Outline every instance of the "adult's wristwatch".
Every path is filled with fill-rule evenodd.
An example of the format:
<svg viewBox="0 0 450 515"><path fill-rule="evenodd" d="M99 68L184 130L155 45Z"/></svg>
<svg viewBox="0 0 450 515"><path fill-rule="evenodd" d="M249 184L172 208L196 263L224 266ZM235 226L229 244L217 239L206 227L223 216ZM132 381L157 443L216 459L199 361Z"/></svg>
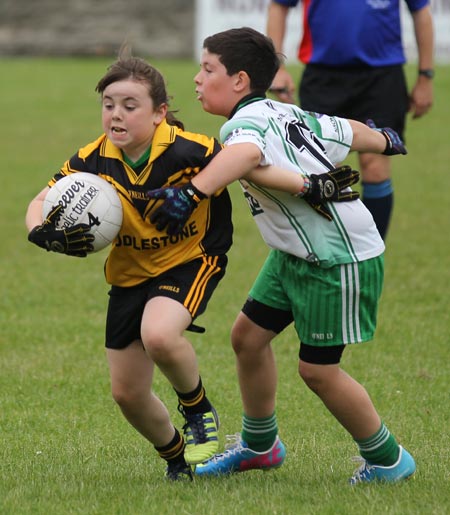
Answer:
<svg viewBox="0 0 450 515"><path fill-rule="evenodd" d="M433 79L435 73L433 69L419 69L418 73L419 75L427 77L429 79Z"/></svg>

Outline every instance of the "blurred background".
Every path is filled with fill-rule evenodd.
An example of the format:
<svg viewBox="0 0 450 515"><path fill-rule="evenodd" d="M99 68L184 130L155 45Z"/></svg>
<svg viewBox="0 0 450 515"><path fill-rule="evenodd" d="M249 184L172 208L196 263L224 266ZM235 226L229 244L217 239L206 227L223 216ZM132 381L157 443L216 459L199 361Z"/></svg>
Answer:
<svg viewBox="0 0 450 515"><path fill-rule="evenodd" d="M244 475L175 489L164 483L161 461L117 412L111 396L103 339L108 286L102 275L107 249L82 261L55 254L51 256L28 243L24 217L29 202L69 156L101 134L101 106L95 86L126 40L136 55L147 59L163 73L171 96L171 106L189 130L217 136L224 119L206 113L195 99L193 78L197 70L203 38L218 31L248 25L264 32L267 0L0 0L0 84L2 171L0 273L0 515L135 515L193 513L200 515L336 514L357 515L440 515L450 513L450 462L448 394L450 326L450 229L448 124L450 119L450 0L432 0L436 38L436 63L435 98L432 113L408 124L407 139L409 154L395 160L395 210L386 253L386 278L375 344L345 355L345 366L372 392L381 413L391 422L399 440L414 449L419 467L416 479L398 488L349 490L343 484L352 467L353 442L298 380L296 336L292 327L278 337L276 347L280 383L277 412L291 458L275 475ZM267 252L237 183L229 187L233 200L234 241L227 273L199 323L207 328L206 336L192 335L202 368L202 377L221 414L221 446L228 432L241 426L241 407L228 332ZM300 35L300 12L292 10L289 21L293 26L285 51L292 62L291 73L298 78L302 67L294 58ZM171 386L157 370L154 384L159 396L170 401L171 414L180 422ZM410 64L406 69L411 84L417 75L411 26L405 26L404 40ZM359 0L379 4L393 0ZM347 163L357 165L354 156Z"/></svg>
<svg viewBox="0 0 450 515"><path fill-rule="evenodd" d="M0 0L0 56L24 55L49 56L115 56L121 44L125 41L130 42L136 54L158 59L167 58L198 59L204 37L226 28L248 25L264 32L267 0L128 0L124 2L120 0L65 0ZM444 64L450 62L450 0L432 0L436 35L436 62ZM300 32L300 13L293 10L290 15L290 23L297 30L289 30L286 52L289 60L295 60L295 54ZM404 16L404 41L409 60L415 60L414 40L409 16Z"/></svg>

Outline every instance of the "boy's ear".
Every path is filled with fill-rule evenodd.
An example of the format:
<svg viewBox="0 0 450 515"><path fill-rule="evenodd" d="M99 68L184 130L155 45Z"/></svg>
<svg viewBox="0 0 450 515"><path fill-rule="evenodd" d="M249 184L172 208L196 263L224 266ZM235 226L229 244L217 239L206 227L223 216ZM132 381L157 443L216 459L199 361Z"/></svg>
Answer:
<svg viewBox="0 0 450 515"><path fill-rule="evenodd" d="M235 90L240 93L241 93L247 90L248 90L249 93L251 91L250 82L250 78L246 71L239 71L236 75L235 86Z"/></svg>

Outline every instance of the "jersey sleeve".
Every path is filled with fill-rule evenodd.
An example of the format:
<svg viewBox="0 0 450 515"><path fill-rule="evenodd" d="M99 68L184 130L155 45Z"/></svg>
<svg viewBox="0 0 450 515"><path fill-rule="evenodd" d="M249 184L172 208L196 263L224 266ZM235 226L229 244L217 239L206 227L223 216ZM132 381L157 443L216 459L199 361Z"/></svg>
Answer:
<svg viewBox="0 0 450 515"><path fill-rule="evenodd" d="M268 125L267 120L263 117L255 117L253 114L252 117L242 117L237 116L224 124L221 129L220 134L220 138L224 145L227 146L239 143L251 143L255 145L259 148L262 158L260 164L263 165L273 164L267 159L266 152L267 147L266 136Z"/></svg>
<svg viewBox="0 0 450 515"><path fill-rule="evenodd" d="M427 5L431 5L429 0L406 0L407 5L410 12L413 13L427 6Z"/></svg>
<svg viewBox="0 0 450 515"><path fill-rule="evenodd" d="M224 145L229 145L237 143L253 143L257 145L263 150L265 147L265 140L264 136L266 131L266 124L265 120L248 119L237 117L230 120L223 125L220 132L220 138Z"/></svg>
<svg viewBox="0 0 450 515"><path fill-rule="evenodd" d="M102 145L106 139L105 133L94 141L79 149L70 159L66 160L60 169L48 183L50 187L58 180L65 176L75 172L88 172L93 173L96 169L91 169L88 158L98 149L98 147Z"/></svg>

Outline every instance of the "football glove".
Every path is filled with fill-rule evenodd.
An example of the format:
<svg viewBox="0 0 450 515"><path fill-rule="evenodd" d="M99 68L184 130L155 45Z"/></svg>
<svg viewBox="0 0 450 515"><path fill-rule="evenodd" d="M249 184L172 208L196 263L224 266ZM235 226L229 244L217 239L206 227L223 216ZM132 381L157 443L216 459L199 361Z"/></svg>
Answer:
<svg viewBox="0 0 450 515"><path fill-rule="evenodd" d="M86 224L78 224L66 229L57 229L56 224L61 214L62 205L57 205L52 208L42 225L37 226L32 229L27 237L29 241L46 250L78 257L86 257L88 252L93 250L92 243L96 237L89 233L90 227Z"/></svg>
<svg viewBox="0 0 450 515"><path fill-rule="evenodd" d="M297 195L304 199L312 208L329 221L333 221L333 216L327 204L328 201L339 202L344 202L353 201L359 198L359 193L354 191L342 191L359 181L359 172L352 169L349 165L344 165L326 173L320 174L314 174L304 177L305 185L301 192Z"/></svg>
<svg viewBox="0 0 450 515"><path fill-rule="evenodd" d="M392 129L388 127L381 128L377 128L377 127L373 120L369 119L366 123L368 127L381 133L385 137L386 141L386 147L382 154L390 156L400 154L405 155L407 154L407 150L403 142L397 132Z"/></svg>
<svg viewBox="0 0 450 515"><path fill-rule="evenodd" d="M165 200L150 216L150 222L154 224L159 231L166 229L167 234L172 235L176 235L180 234L187 221L192 213L201 201L208 197L199 190L190 182L180 187L171 187L152 190L147 192L149 198Z"/></svg>

